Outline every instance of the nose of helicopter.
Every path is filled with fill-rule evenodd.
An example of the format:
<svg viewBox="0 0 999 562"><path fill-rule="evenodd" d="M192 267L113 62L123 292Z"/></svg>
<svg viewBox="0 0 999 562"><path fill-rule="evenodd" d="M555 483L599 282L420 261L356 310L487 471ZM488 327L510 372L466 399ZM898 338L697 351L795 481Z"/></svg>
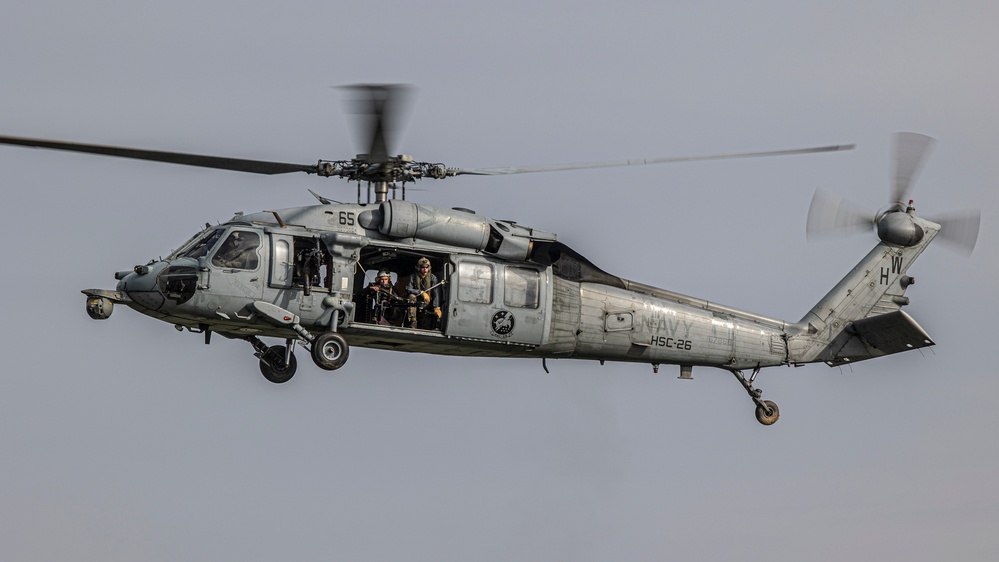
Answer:
<svg viewBox="0 0 999 562"><path fill-rule="evenodd" d="M160 261L134 267L132 271L123 271L115 273L115 278L118 279L117 290L128 295L134 304L150 310L157 310L162 307L166 299L159 286L157 281L160 273L168 266L167 262Z"/></svg>

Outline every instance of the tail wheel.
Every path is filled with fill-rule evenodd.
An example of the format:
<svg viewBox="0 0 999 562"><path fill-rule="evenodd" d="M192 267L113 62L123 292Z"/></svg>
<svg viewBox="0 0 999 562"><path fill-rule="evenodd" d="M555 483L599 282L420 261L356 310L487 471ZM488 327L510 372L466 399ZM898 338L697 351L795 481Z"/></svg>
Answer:
<svg viewBox="0 0 999 562"><path fill-rule="evenodd" d="M773 401L766 400L756 408L756 417L759 422L764 425L771 425L777 421L779 417L779 410L777 406Z"/></svg>
<svg viewBox="0 0 999 562"><path fill-rule="evenodd" d="M285 364L286 346L271 346L262 356L259 363L260 370L264 377L269 381L276 384L285 383L293 377L297 369L297 360L293 353L290 357L289 361Z"/></svg>
<svg viewBox="0 0 999 562"><path fill-rule="evenodd" d="M349 356L349 347L345 338L339 332L324 332L315 338L312 343L312 356L316 365L325 370L337 370L345 364Z"/></svg>

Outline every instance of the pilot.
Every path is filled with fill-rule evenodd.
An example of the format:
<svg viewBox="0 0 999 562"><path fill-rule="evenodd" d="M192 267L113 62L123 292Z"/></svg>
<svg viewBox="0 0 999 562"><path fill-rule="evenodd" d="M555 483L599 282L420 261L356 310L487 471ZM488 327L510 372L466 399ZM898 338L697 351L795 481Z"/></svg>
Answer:
<svg viewBox="0 0 999 562"><path fill-rule="evenodd" d="M226 240L220 248L213 260L213 264L220 267L228 267L238 269L252 269L256 267L255 251L257 247L255 240L255 235L251 233L242 233L237 231L232 233Z"/></svg>
<svg viewBox="0 0 999 562"><path fill-rule="evenodd" d="M386 268L381 268L372 283L365 288L364 292L369 305L370 316L371 322L382 325L394 325L398 315L398 309L391 306L394 300L398 300L391 282L391 272Z"/></svg>
<svg viewBox="0 0 999 562"><path fill-rule="evenodd" d="M405 291L411 306L407 309L406 326L410 328L434 329L437 321L443 316L440 306L440 292L438 278L430 271L431 265L429 259L422 256L417 262L414 273L410 275Z"/></svg>

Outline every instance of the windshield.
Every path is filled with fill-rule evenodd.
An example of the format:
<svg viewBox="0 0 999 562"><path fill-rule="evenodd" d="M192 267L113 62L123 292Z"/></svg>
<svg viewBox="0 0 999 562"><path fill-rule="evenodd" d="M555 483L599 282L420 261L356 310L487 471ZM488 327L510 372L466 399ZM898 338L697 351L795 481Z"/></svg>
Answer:
<svg viewBox="0 0 999 562"><path fill-rule="evenodd" d="M218 242L225 229L218 228L213 230L206 232L195 242L186 244L177 254L178 257L187 257L196 259L207 255Z"/></svg>

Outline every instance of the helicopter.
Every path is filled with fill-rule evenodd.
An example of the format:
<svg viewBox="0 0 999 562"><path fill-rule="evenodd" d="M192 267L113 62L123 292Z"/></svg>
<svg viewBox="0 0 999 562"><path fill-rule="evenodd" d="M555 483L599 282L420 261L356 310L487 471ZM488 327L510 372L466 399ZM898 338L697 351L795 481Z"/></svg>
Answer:
<svg viewBox="0 0 999 562"><path fill-rule="evenodd" d="M367 152L350 159L294 164L0 135L0 144L96 154L269 175L297 172L357 182L356 203L335 202L309 190L320 204L243 214L217 225L208 224L165 257L115 273L115 289L85 289L87 314L95 320L108 320L117 304L203 337L208 345L213 334L250 343L262 374L270 383L286 383L297 373L296 347L304 347L318 367L331 372L345 366L352 346L396 351L462 356L541 359L547 373L547 360L563 358L651 364L656 373L663 364L678 366L680 379L692 379L694 366L718 368L732 373L751 397L758 422L770 426L779 419L779 408L754 385L762 368L820 363L838 366L934 345L932 338L901 308L910 303L905 290L916 282L907 269L938 235L970 253L977 239L980 215L976 210L934 221L917 215L908 194L934 141L924 135L903 132L896 136L895 180L887 207L871 213L859 205L817 191L809 211L807 235L875 229L879 243L837 284L797 322L781 320L629 280L606 272L548 232L512 221L488 218L463 207L446 209L407 201L406 185L425 179L546 172L704 160L782 156L851 150L855 145L834 145L800 149L525 167L457 168L389 153L401 108L410 90L405 85L349 85L351 113L357 116ZM263 337L284 341L268 346Z"/></svg>

